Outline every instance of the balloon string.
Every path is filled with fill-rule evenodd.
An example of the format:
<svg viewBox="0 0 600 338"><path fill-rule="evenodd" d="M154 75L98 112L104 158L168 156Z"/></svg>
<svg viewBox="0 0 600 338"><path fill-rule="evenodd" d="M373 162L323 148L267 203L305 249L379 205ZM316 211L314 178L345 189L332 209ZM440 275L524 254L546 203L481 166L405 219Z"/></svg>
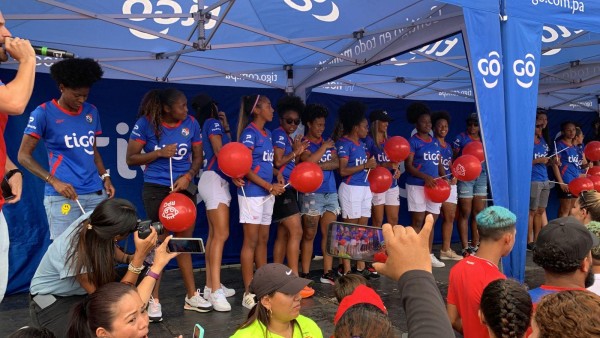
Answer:
<svg viewBox="0 0 600 338"><path fill-rule="evenodd" d="M77 203L82 213L86 213L85 212L81 204L78 199L75 199L75 200Z"/></svg>
<svg viewBox="0 0 600 338"><path fill-rule="evenodd" d="M171 185L170 186L172 192L174 188L173 179L172 162L172 159L173 158L169 157L169 165L170 177L170 181Z"/></svg>
<svg viewBox="0 0 600 338"><path fill-rule="evenodd" d="M241 188L243 195L245 204L246 204L247 211L249 216L251 215L251 211L249 205L244 188L243 186L239 187Z"/></svg>
<svg viewBox="0 0 600 338"><path fill-rule="evenodd" d="M567 185L568 187L568 184L567 183L563 183L556 181L549 181L547 182L558 184Z"/></svg>
<svg viewBox="0 0 600 338"><path fill-rule="evenodd" d="M261 202L258 206L262 206L264 204L269 200L270 200L271 197L274 197L274 195L270 194L266 199ZM284 185L284 188L288 187L290 184L291 183L286 183L288 184Z"/></svg>
<svg viewBox="0 0 600 338"><path fill-rule="evenodd" d="M550 156L547 158L551 158L566 150L567 150L572 147L568 147L566 148L565 148L561 150Z"/></svg>
<svg viewBox="0 0 600 338"><path fill-rule="evenodd" d="M443 178L450 176L452 176L452 173L449 174L435 178L433 179L435 180Z"/></svg>
<svg viewBox="0 0 600 338"><path fill-rule="evenodd" d="M367 182L369 174L371 170L372 169L368 169L367 172L366 176L364 180L364 182Z"/></svg>

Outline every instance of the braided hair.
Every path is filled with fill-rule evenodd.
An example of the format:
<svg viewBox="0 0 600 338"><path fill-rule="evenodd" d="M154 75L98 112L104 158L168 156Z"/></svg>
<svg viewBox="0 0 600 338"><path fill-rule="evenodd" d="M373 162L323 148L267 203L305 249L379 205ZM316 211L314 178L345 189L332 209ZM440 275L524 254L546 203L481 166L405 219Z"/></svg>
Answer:
<svg viewBox="0 0 600 338"><path fill-rule="evenodd" d="M485 323L492 331L497 338L522 338L529 326L533 308L531 297L525 288L515 280L505 279L499 279L490 283L484 290L481 297L480 308L484 318Z"/></svg>

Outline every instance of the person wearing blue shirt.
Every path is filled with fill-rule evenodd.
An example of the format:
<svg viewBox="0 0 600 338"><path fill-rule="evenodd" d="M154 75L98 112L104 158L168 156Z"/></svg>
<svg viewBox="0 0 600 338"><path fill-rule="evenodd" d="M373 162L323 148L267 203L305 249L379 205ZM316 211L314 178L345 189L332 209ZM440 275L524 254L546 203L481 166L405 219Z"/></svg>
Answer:
<svg viewBox="0 0 600 338"><path fill-rule="evenodd" d="M337 140L336 145L339 162L339 173L342 179L338 192L341 208L342 217L344 222L362 225L367 225L371 214L372 195L367 177L367 171L376 167L376 161L374 157L368 158L365 145L362 141L368 134L368 122L365 116L366 106L359 101L349 101L340 107L338 113L343 132L343 136ZM356 267L358 272L367 278L371 277L372 273L366 268L365 263L358 261ZM351 268L349 260L343 260L343 274L350 272Z"/></svg>
<svg viewBox="0 0 600 338"><path fill-rule="evenodd" d="M453 154L452 145L445 140L449 130L450 116L447 111L439 111L432 114L432 123L435 137L440 147L440 161L443 168L443 174L445 180L450 184L451 190L450 195L446 201L442 203L441 210L443 215L442 232L442 247L440 251L440 258L443 260L461 260L463 257L455 252L451 247L451 240L456 213L457 201L457 179L451 175L451 169ZM461 240L466 243L469 234L460 232Z"/></svg>
<svg viewBox="0 0 600 338"><path fill-rule="evenodd" d="M193 179L199 171L203 161L202 148L202 137L199 124L194 117L188 115L187 100L182 92L174 88L150 90L142 99L137 120L132 130L127 148L126 161L129 166L138 166L145 165L142 197L147 217L154 222L158 221L162 200L172 192L182 193L196 203ZM212 305L202 297L196 288L190 255L178 255L177 260L187 294L184 300L184 309L199 312L206 312L212 310ZM152 322L162 321L162 311L159 299L159 284L156 285L149 306L149 317ZM193 235L194 225L180 232L175 232L175 237L189 238ZM161 236L162 240L167 236L166 232Z"/></svg>
<svg viewBox="0 0 600 338"><path fill-rule="evenodd" d="M558 163L553 163L553 169L556 180L558 183L557 193L560 203L558 214L558 218L568 216L574 204L575 198L569 191L568 184L580 175L579 164L579 154L576 148L573 144L573 140L576 135L576 125L570 121L566 121L561 124L561 136L556 142L555 151L558 155Z"/></svg>
<svg viewBox="0 0 600 338"><path fill-rule="evenodd" d="M301 257L302 273L309 273L312 256L314 239L319 226L322 235L321 246L323 257L323 274L320 279L321 283L335 285L335 275L332 269L333 258L327 254L327 228L330 223L337 220L340 210L334 171L338 169L339 163L334 140L323 138L328 111L325 106L318 104L308 104L305 109L302 120L306 130L303 140L308 143L308 147L300 156L301 161L317 163L323 171L324 179L320 187L313 193L300 194L300 208L303 219L303 235Z"/></svg>
<svg viewBox="0 0 600 338"><path fill-rule="evenodd" d="M229 236L230 216L230 205L231 199L229 179L219 168L217 158L223 146L230 142L231 135L228 121L225 113L218 110L217 103L209 96L205 94L198 94L192 100L192 107L196 113L196 117L201 127L202 132L204 159L203 170L198 185L198 191L201 198L205 203L208 222L208 236L205 248L206 276L206 283L202 296L211 303L215 311L226 312L231 310L231 305L225 298L235 296L235 290L225 287L221 282L221 267L224 245Z"/></svg>
<svg viewBox="0 0 600 338"><path fill-rule="evenodd" d="M103 199L114 197L115 189L111 182L110 176L96 147L96 137L102 133L99 114L95 106L86 102L92 85L102 78L103 72L99 64L91 59L66 59L52 65L50 69L51 76L57 83L61 93L60 98L43 103L32 112L25 130L18 156L20 163L31 172L46 181L44 203L50 228L50 238L53 239L59 236L69 225L86 211L92 211ZM48 151L49 170L44 169L33 157L33 152L41 139Z"/></svg>
<svg viewBox="0 0 600 338"><path fill-rule="evenodd" d="M461 237L462 247L462 255L464 256L475 253L478 248L479 239L476 220L476 215L484 209L485 205L484 199L487 198L487 169L485 161L482 164L482 169L481 173L477 179L468 182L458 181L457 185L458 197L459 216L457 224L459 232L463 236ZM475 141L481 142L480 131L480 127L477 113L471 113L467 119L467 130L457 135L453 143L454 158L461 156L463 148L468 144ZM470 246L468 242L468 229L469 219L471 219L471 227L472 239Z"/></svg>
<svg viewBox="0 0 600 338"><path fill-rule="evenodd" d="M400 198L397 180L401 174L398 168L399 163L395 163L391 162L385 153L384 148L385 143L388 137L387 133L388 125L392 120L387 111L381 110L376 110L370 113L370 135L367 136L364 141L366 145L368 156L376 159L377 165L388 169L393 178L391 186L387 191L380 193L374 193L372 201L372 215L371 220L372 226L381 227L383 223L384 213L388 223L393 224L398 224L398 217L400 206Z"/></svg>
<svg viewBox="0 0 600 338"><path fill-rule="evenodd" d="M242 305L251 310L255 304L255 295L249 292L249 287L253 277L254 265L257 269L267 263L267 244L269 236L269 227L272 221L274 200L272 196L279 196L285 192L283 175L273 167L274 151L271 132L264 127L266 123L272 121L274 111L268 97L261 95L252 95L242 97L237 133L238 142L249 148L252 152L252 164L251 169L246 175L245 184L237 189L240 221L243 225L244 239L240 254L242 276L245 290L242 301ZM273 182L273 176L277 176L277 183Z"/></svg>
<svg viewBox="0 0 600 338"><path fill-rule="evenodd" d="M531 187L529 208L528 235L527 248L532 251L533 245L542 226L541 217L545 212L548 202L550 191L550 185L547 168L550 162L549 152L549 148L542 134L543 125L536 120L534 141L532 166Z"/></svg>
<svg viewBox="0 0 600 338"><path fill-rule="evenodd" d="M273 214L273 221L278 223L277 234L273 250L273 262L282 264L287 257L287 264L293 272L301 277L307 277L299 273L299 267L300 243L303 238L303 231L297 198L298 192L291 186L287 186L283 194L275 198ZM291 136L296 132L301 122L300 117L305 107L304 103L300 97L285 95L277 102L277 111L280 118L280 126L272 132L274 147L274 165L281 173L285 181L289 183L290 176L296 165L297 161L308 145L308 142L302 140L302 135L296 135L293 140ZM303 298L311 297L315 292L310 286L306 286L300 293Z"/></svg>
<svg viewBox="0 0 600 338"><path fill-rule="evenodd" d="M435 179L440 176L444 169L440 159L440 147L437 140L430 136L432 126L430 109L424 103L416 102L407 107L407 118L409 122L414 124L418 132L409 139L410 149L409 155L405 162L405 167L408 174L406 183L408 210L411 214L411 225L418 233L423 225L427 214L431 214L436 221L440 213L441 203L436 203L429 200L425 197L425 186L432 187L436 185ZM430 255L433 267L443 267L446 265L438 259L432 252ZM430 237L429 247L431 252L433 237Z"/></svg>

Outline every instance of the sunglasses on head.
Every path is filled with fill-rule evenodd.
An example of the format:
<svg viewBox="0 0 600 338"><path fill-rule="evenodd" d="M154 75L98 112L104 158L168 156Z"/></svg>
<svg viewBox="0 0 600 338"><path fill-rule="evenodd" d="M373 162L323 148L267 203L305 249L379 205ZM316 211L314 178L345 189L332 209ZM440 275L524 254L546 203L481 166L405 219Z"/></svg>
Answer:
<svg viewBox="0 0 600 338"><path fill-rule="evenodd" d="M301 121L300 119L296 119L286 118L288 119L284 119L284 120L286 123L292 125L290 124L299 125Z"/></svg>
<svg viewBox="0 0 600 338"><path fill-rule="evenodd" d="M585 194L583 193L596 193L596 190L584 190L586 191L581 191L579 197L582 203L579 203L583 205L587 204L587 202L585 198Z"/></svg>

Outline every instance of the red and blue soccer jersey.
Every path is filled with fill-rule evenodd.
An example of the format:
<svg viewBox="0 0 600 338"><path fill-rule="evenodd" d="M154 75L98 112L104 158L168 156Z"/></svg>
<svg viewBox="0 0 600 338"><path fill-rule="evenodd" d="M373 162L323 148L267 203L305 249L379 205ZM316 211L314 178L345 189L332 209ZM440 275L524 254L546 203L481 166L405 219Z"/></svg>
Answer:
<svg viewBox="0 0 600 338"><path fill-rule="evenodd" d="M368 157L375 157L377 164L381 165L382 164L391 162L385 153L384 148L385 142L382 143L381 146L377 146L377 145L373 138L369 134L364 140L366 146ZM395 188L398 184L396 179L393 179L390 188ZM392 177L394 174L394 170L390 170Z"/></svg>
<svg viewBox="0 0 600 338"><path fill-rule="evenodd" d="M450 166L452 162L453 152L452 147L446 142L445 146L440 145L440 156L444 170L446 175L451 174L451 170ZM438 143L439 145L439 140Z"/></svg>
<svg viewBox="0 0 600 338"><path fill-rule="evenodd" d="M425 141L416 134L409 139L410 149L410 153L413 154L413 166L419 171L435 178L439 176L438 165L439 167L440 151L440 147L438 142L436 139L429 137L430 141ZM409 185L424 186L424 180L414 176L409 173L407 177L406 184Z"/></svg>
<svg viewBox="0 0 600 338"><path fill-rule="evenodd" d="M348 162L347 166L352 167L363 166L368 160L364 142L359 141L356 143L345 137L341 137L336 143L336 147L339 158L347 158ZM354 174L342 178L345 184L357 186L369 186L369 183L366 179L367 171L362 170Z"/></svg>
<svg viewBox="0 0 600 338"><path fill-rule="evenodd" d="M546 164L541 163L533 164L532 171L531 182L543 182L548 181L548 173L547 169ZM538 142L534 141L533 156L534 159L545 157L547 157L549 152L549 148L543 137L536 141Z"/></svg>
<svg viewBox="0 0 600 338"><path fill-rule="evenodd" d="M560 161L560 173L564 183L568 184L569 183L580 175L580 160L579 153L577 147L568 145L562 140L556 141L556 152L560 154L558 154Z"/></svg>
<svg viewBox="0 0 600 338"><path fill-rule="evenodd" d="M275 148L284 149L284 156L290 155L293 151L292 144L292 140L282 127L278 127L277 129L273 130L272 134L273 144ZM280 168L277 168L282 174L286 182L290 180L289 179L291 172L295 167L295 158L286 163L284 167Z"/></svg>
<svg viewBox="0 0 600 338"><path fill-rule="evenodd" d="M455 149L459 151L458 156L462 155L462 149L468 144L474 141L469 135L464 132L463 132L459 134L458 134L455 139L452 146L454 150ZM486 174L487 172L487 165L486 167L485 162L486 161L482 162L482 174Z"/></svg>
<svg viewBox="0 0 600 338"><path fill-rule="evenodd" d="M273 175L273 164L274 152L271 134L268 129L259 130L254 123L250 123L241 133L239 141L247 147L252 150L252 154L253 160L251 170L261 178L267 182L271 182ZM247 179L245 179L244 191L247 197L259 197L269 195L266 190ZM238 195L243 196L242 190L238 187Z"/></svg>
<svg viewBox="0 0 600 338"><path fill-rule="evenodd" d="M71 184L78 194L87 194L97 192L104 188L94 161L94 145L96 136L102 134L98 110L91 104L85 102L75 114L60 107L55 99L44 103L37 107L31 114L24 133L38 139L44 140L48 152L49 166L49 172L60 180ZM45 189L45 195L60 195L51 185L47 183Z"/></svg>
<svg viewBox="0 0 600 338"><path fill-rule="evenodd" d="M202 144L202 136L199 124L196 119L188 115L185 120L181 121L174 127L170 127L163 123L160 127L160 134L158 140L155 134L154 127L147 117L142 117L138 119L130 135L130 139L143 144L143 150L147 153L163 148L168 145L177 144L177 150L175 156L171 157L173 181L190 170L192 158L192 146ZM171 186L169 158L160 157L152 162L147 164L144 173L144 181L165 186Z"/></svg>
<svg viewBox="0 0 600 338"><path fill-rule="evenodd" d="M324 194L327 193L336 193L337 191L335 176L333 170L323 170L324 179L322 184L314 193ZM303 138L303 142L309 141L309 145L307 149L311 154L317 151L322 146L324 141L322 137L317 143L310 141L307 137ZM331 160L334 153L336 153L336 149L332 147L327 149L319 161L319 163L323 163L327 162Z"/></svg>
<svg viewBox="0 0 600 338"><path fill-rule="evenodd" d="M210 139L213 137L220 136L221 140L223 146L230 142L228 135L224 131L221 123L219 120L212 118L208 118L204 123L202 127L202 140L206 140L203 143L204 160L203 171L214 171L224 179L229 179L220 169L218 165L217 157L214 152Z"/></svg>

